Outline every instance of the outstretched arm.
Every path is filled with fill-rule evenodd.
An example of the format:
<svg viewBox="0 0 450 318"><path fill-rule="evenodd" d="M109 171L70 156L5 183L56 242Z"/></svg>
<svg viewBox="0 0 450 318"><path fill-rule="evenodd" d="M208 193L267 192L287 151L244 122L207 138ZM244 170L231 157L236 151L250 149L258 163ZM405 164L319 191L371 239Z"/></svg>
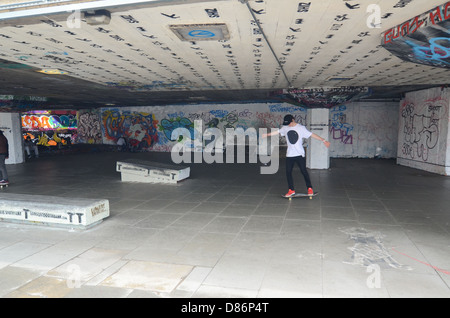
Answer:
<svg viewBox="0 0 450 318"><path fill-rule="evenodd" d="M263 138L265 138L269 136L278 135L279 133L279 129L274 129L273 131L269 133L265 133L260 136Z"/></svg>
<svg viewBox="0 0 450 318"><path fill-rule="evenodd" d="M327 148L330 146L330 142L327 141L323 138L314 133L312 133L311 137L317 140L322 141Z"/></svg>

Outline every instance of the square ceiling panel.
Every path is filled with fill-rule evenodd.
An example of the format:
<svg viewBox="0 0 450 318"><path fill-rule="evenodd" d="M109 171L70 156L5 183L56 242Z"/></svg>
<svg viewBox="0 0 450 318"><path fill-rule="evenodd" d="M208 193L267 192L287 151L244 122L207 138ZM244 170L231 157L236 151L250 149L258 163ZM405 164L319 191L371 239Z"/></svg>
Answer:
<svg viewBox="0 0 450 318"><path fill-rule="evenodd" d="M220 23L216 24L190 24L174 25L170 25L169 28L183 41L189 41L193 42L198 41L210 41L229 40L229 33L226 24Z"/></svg>

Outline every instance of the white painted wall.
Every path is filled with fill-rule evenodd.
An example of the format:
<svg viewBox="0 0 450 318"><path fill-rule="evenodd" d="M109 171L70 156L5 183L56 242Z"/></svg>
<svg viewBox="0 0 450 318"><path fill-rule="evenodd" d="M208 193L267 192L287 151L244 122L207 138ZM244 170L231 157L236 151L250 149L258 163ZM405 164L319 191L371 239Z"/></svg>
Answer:
<svg viewBox="0 0 450 318"><path fill-rule="evenodd" d="M339 158L373 158L377 156L381 158L395 158L397 154L398 114L398 103L394 102L351 102L330 109L330 128L329 139L331 143L330 150L330 157Z"/></svg>

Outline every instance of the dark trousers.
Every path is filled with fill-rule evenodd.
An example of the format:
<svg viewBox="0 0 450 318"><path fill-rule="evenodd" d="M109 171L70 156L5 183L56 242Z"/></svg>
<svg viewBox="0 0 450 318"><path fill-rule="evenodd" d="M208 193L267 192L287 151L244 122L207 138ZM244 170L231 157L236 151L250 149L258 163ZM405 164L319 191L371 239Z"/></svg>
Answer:
<svg viewBox="0 0 450 318"><path fill-rule="evenodd" d="M6 155L0 155L0 173L1 175L0 180L8 180L8 176L5 163Z"/></svg>
<svg viewBox="0 0 450 318"><path fill-rule="evenodd" d="M303 176L305 180L306 186L308 188L312 187L312 185L310 179L309 174L306 167L306 158L301 156L296 156L298 157L286 157L286 173L289 189L294 190L294 184L292 174L293 169L295 164L297 163Z"/></svg>

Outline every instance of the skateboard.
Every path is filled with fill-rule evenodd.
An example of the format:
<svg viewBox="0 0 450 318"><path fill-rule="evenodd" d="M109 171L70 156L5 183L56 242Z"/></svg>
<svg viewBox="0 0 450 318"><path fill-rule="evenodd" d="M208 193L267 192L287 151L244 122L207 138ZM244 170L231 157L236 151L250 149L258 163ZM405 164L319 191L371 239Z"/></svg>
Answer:
<svg viewBox="0 0 450 318"><path fill-rule="evenodd" d="M309 199L313 199L311 198L319 194L318 193L318 192L315 193L311 195L302 193L296 193L295 195L288 197L287 197L284 195L281 196L285 198L286 198L290 200L293 198L300 197L309 197Z"/></svg>
<svg viewBox="0 0 450 318"><path fill-rule="evenodd" d="M7 187L10 185L8 184L1 183L0 186L1 189L5 188L3 187Z"/></svg>

